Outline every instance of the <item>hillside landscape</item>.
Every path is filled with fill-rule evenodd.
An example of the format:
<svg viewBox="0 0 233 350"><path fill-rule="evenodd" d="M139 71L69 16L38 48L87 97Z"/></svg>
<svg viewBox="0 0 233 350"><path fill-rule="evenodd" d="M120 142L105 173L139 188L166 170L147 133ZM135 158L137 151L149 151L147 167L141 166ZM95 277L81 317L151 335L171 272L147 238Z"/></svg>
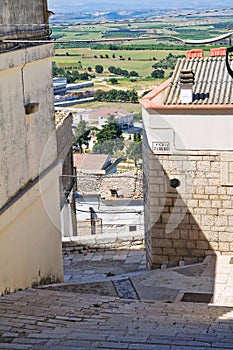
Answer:
<svg viewBox="0 0 233 350"><path fill-rule="evenodd" d="M198 0L187 1L177 0L173 1L169 0L159 0L155 1L153 0L149 0L142 2L138 0L130 0L126 2L122 0L114 0L110 2L108 1L90 0L80 1L78 2L74 0L65 1L63 0L49 0L49 4L50 8L54 10L65 11L97 11L110 10L141 9L170 9L185 8L190 9L223 7L232 6L232 1L226 0L223 2L220 0L214 0L210 3L209 1L205 0L202 1Z"/></svg>

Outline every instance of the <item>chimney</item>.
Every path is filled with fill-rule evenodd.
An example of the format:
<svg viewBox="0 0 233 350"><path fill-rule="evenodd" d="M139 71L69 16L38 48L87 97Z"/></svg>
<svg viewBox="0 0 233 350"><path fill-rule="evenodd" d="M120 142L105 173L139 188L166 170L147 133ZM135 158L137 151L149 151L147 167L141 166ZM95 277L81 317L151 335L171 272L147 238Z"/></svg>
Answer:
<svg viewBox="0 0 233 350"><path fill-rule="evenodd" d="M201 49L194 49L186 51L186 58L202 58L203 56L203 50Z"/></svg>
<svg viewBox="0 0 233 350"><path fill-rule="evenodd" d="M193 101L193 92L194 78L194 74L192 70L182 70L180 74L180 80L179 78L180 86L180 102L185 104L192 103Z"/></svg>

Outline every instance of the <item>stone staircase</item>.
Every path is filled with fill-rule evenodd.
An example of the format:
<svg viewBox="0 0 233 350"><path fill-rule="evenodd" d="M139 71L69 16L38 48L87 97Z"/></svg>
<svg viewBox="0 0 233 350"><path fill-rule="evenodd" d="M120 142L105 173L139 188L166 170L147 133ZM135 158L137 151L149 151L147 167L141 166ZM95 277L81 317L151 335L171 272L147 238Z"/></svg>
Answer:
<svg viewBox="0 0 233 350"><path fill-rule="evenodd" d="M205 304L176 302L172 303L165 303L157 301L152 301L122 299L115 297L107 297L91 294L80 294L76 293L43 289L32 289L2 297L0 301L0 349L29 350L65 350L80 349L84 350L99 349L111 350L115 349L144 350L176 350L233 349L233 308L219 307Z"/></svg>

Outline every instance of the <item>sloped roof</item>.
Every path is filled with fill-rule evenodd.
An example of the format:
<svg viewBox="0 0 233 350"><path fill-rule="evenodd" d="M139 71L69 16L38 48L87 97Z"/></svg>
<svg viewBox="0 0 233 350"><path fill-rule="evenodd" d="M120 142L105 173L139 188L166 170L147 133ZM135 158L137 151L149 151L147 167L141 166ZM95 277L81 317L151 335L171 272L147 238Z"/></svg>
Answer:
<svg viewBox="0 0 233 350"><path fill-rule="evenodd" d="M78 171L94 171L103 170L105 165L109 158L109 156L105 154L74 154L73 156L74 160L74 164Z"/></svg>
<svg viewBox="0 0 233 350"><path fill-rule="evenodd" d="M131 115L132 112L128 112L124 110L121 109L119 110L115 108L108 107L104 107L104 108L95 109L91 110L88 112L89 116L98 117L102 117L106 119L107 119L111 116L113 116L117 119L123 116L126 116Z"/></svg>
<svg viewBox="0 0 233 350"><path fill-rule="evenodd" d="M195 82L193 87L194 96L192 104L211 104L218 105L233 104L233 80L229 74L226 67L225 57L208 57L204 58L184 58L178 59L174 73L166 96L164 100L164 105L181 104L180 99L180 88L179 77L182 70L192 70L195 76Z"/></svg>
<svg viewBox="0 0 233 350"><path fill-rule="evenodd" d="M175 109L190 108L233 108L233 80L229 74L226 67L226 61L225 57L203 57L201 58L179 58L175 67L172 78L169 79L160 86L154 88L150 93L143 97L140 101L144 107L149 109L158 108L167 109L171 108ZM180 78L180 73L185 70L186 71L194 71L195 79L193 90L194 95L192 103L182 103L180 97L181 93Z"/></svg>

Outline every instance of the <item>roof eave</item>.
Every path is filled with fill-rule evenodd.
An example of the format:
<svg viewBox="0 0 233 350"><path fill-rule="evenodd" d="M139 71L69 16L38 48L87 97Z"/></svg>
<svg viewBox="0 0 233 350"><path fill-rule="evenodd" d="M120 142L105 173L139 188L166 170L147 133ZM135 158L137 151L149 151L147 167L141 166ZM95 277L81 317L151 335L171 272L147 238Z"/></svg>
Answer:
<svg viewBox="0 0 233 350"><path fill-rule="evenodd" d="M163 92L167 89L172 80L170 77L169 79L164 82L160 85L155 87L155 88L140 99L139 98L139 102L143 107L147 108L148 103L150 105L151 105L151 101L156 97L157 97Z"/></svg>
<svg viewBox="0 0 233 350"><path fill-rule="evenodd" d="M228 110L233 109L233 105L188 105L156 105L147 100L146 102L144 99L143 103L141 100L140 102L145 109L158 110L220 110L218 109L224 110Z"/></svg>
<svg viewBox="0 0 233 350"><path fill-rule="evenodd" d="M167 80L159 86L155 88L139 100L139 102L145 109L156 110L220 110L218 109L228 110L233 109L233 104L174 104L170 105L158 104L153 103L153 99L157 97L165 91L168 87L172 80L170 77L168 80Z"/></svg>

